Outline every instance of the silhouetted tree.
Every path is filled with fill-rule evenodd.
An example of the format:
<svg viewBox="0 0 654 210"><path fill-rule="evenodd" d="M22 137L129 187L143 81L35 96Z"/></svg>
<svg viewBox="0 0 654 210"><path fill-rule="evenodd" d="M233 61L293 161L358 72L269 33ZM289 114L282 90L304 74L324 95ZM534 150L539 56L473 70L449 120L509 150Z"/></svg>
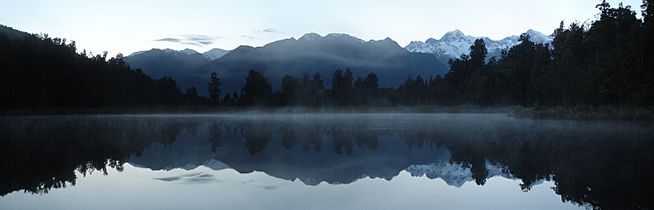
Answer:
<svg viewBox="0 0 654 210"><path fill-rule="evenodd" d="M213 72L211 75L209 84L208 85L208 89L210 105L214 106L218 106L219 104L221 91L220 88L220 80L217 74L218 73Z"/></svg>
<svg viewBox="0 0 654 210"><path fill-rule="evenodd" d="M484 67L486 57L488 53L487 50L485 42L483 39L476 39L474 43L470 48L470 58L472 71L478 71L483 69Z"/></svg>
<svg viewBox="0 0 654 210"><path fill-rule="evenodd" d="M379 81L376 74L372 73L369 73L365 79L363 81L363 86L365 89L372 90L377 90L379 86L378 81L379 83Z"/></svg>
<svg viewBox="0 0 654 210"><path fill-rule="evenodd" d="M270 84L267 78L263 74L259 72L254 70L250 70L246 79L245 85L241 91L241 95L239 100L239 104L243 106L259 106L268 105L270 100L272 96L272 89Z"/></svg>
<svg viewBox="0 0 654 210"><path fill-rule="evenodd" d="M281 87L281 91L283 99L282 99L286 105L291 105L297 103L297 100L296 95L300 87L300 83L298 79L290 75L286 75L282 78Z"/></svg>
<svg viewBox="0 0 654 210"><path fill-rule="evenodd" d="M351 70L347 69L343 71L339 69L334 72L332 82L332 96L334 101L336 105L347 105L351 103L350 99L353 94L353 74Z"/></svg>

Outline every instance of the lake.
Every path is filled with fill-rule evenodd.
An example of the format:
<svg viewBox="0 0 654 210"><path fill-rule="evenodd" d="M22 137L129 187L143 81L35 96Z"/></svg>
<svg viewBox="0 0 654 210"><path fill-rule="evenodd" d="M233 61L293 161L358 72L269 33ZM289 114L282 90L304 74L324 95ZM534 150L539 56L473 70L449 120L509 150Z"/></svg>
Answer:
<svg viewBox="0 0 654 210"><path fill-rule="evenodd" d="M325 209L651 209L653 205L654 127L652 123L524 119L505 114L379 113L356 114L346 113L283 114L234 113L235 114L103 115L0 117L0 209Z"/></svg>

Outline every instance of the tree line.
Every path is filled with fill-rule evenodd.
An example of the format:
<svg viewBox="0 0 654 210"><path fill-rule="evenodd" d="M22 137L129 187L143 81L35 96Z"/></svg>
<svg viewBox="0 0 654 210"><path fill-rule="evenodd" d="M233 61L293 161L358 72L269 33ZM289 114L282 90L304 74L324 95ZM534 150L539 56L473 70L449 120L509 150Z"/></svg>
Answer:
<svg viewBox="0 0 654 210"><path fill-rule="evenodd" d="M310 75L305 73L299 78L287 74L282 78L280 91L273 92L270 83L261 72L252 69L247 76L245 85L240 93L226 94L221 100L218 94L210 97L214 105L239 106L324 106L373 105L377 106L394 105L416 105L433 104L444 105L463 104L546 106L592 105L644 106L654 105L654 32L652 2L645 0L642 6L643 22L636 17L636 12L621 4L614 9L605 0L596 6L600 10L599 19L589 24L572 23L566 28L563 22L553 33L554 39L552 43L539 44L531 41L528 34L520 35L519 44L503 52L500 58L488 58L488 52L483 39L476 40L469 53L449 62L451 70L446 75L430 78L410 77L398 88L380 88L377 76L373 73L355 79L351 70L337 70L333 72L331 89L326 89L320 74ZM213 82L209 89L209 93L220 93L218 84Z"/></svg>
<svg viewBox="0 0 654 210"><path fill-rule="evenodd" d="M476 40L469 53L449 62L451 71L444 75L427 78L410 76L400 87L380 87L379 78L373 73L356 78L351 70L335 70L331 76L333 82L329 88L324 85L323 76L319 74L287 75L282 78L280 91L274 91L265 75L252 69L245 79L246 83L240 92L221 93L219 75L212 73L207 97L199 96L197 88L191 87L182 93L172 77L153 79L138 69L132 69L124 60L121 54L107 59L107 53L96 55L84 52L78 53L75 43L45 35L27 35L23 37L10 37L8 33L0 33L0 96L3 100L0 109L34 109L68 107L153 106L162 105L194 105L209 104L215 106L339 106L452 105L460 104L550 106L591 105L654 106L654 12L651 0L643 0L642 21L629 6L611 7L605 0L596 6L600 11L598 20L582 24L575 22L566 27L563 22L553 33L553 43L541 44L532 42L527 34L520 35L519 44L503 52L499 58L488 58L488 51L483 40Z"/></svg>
<svg viewBox="0 0 654 210"><path fill-rule="evenodd" d="M65 39L50 37L46 34L40 35L9 36L9 33L0 33L0 97L3 101L0 105L0 109L38 109L68 107L146 106L167 105L202 104L208 101L203 97L198 96L196 88L189 88L185 94L180 91L174 79L170 77L154 79L144 73L139 69L132 69L123 59L123 55L119 54L112 58L107 58L107 53L93 55L84 51L78 54L75 42L69 42Z"/></svg>

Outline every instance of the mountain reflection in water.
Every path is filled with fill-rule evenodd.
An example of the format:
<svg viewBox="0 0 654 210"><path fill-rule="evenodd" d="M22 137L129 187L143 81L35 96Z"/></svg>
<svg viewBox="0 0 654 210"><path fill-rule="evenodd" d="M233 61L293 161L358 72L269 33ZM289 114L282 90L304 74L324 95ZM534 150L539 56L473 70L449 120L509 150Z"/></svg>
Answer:
<svg viewBox="0 0 654 210"><path fill-rule="evenodd" d="M44 194L55 188L69 187L76 184L79 175L86 175L92 172L122 171L127 163L135 167L155 170L194 169L201 166L214 170L231 169L243 174L261 171L270 176L290 181L299 180L305 185L334 184L351 184L365 178L381 178L390 181L405 171L412 176L424 176L430 179L441 179L450 186L460 187L469 182L482 186L493 176L520 181L519 188L528 193L535 186L544 182L553 182L552 192L560 195L562 201L599 209L652 209L652 178L654 128L649 124L617 122L544 120L518 119L501 114L326 114L244 114L222 115L117 115L38 117L0 117L0 195L5 196L16 191ZM198 173L185 176L158 177L159 181L190 180L200 184L212 179L215 175Z"/></svg>

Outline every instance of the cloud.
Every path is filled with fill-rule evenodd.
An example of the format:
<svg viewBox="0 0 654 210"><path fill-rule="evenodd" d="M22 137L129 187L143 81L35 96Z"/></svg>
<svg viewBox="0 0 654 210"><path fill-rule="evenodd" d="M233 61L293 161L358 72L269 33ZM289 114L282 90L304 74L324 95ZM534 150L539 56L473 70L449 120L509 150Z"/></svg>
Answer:
<svg viewBox="0 0 654 210"><path fill-rule="evenodd" d="M257 39L255 37L247 35L242 35L239 37L243 38L248 39Z"/></svg>
<svg viewBox="0 0 654 210"><path fill-rule="evenodd" d="M154 178L154 179L162 181L176 181L181 179L181 177L177 177L176 176L172 177L168 177L158 178Z"/></svg>
<svg viewBox="0 0 654 210"><path fill-rule="evenodd" d="M265 34L285 34L285 33L276 29L272 28L265 28L265 29L253 31L250 35L246 34L240 35L240 38L247 39L257 39Z"/></svg>
<svg viewBox="0 0 654 210"><path fill-rule="evenodd" d="M182 175L168 177L154 178L153 179L162 181L171 182L180 182L188 184L198 184L210 182L223 182L220 180L216 179L213 175L209 174L205 174L201 172L197 172L199 173L193 173Z"/></svg>
<svg viewBox="0 0 654 210"><path fill-rule="evenodd" d="M258 188L259 188L270 191L276 190L288 184L281 184L279 185L256 185L253 187Z"/></svg>
<svg viewBox="0 0 654 210"><path fill-rule="evenodd" d="M193 42L178 42L181 44L194 46L203 47L207 45L205 44L204 44Z"/></svg>
<svg viewBox="0 0 654 210"><path fill-rule="evenodd" d="M154 40L155 41L172 42L179 42L182 40L175 38L164 38L160 39Z"/></svg>
<svg viewBox="0 0 654 210"><path fill-rule="evenodd" d="M277 29L273 28L265 28L265 29L254 31L254 33L260 33L277 34L287 34Z"/></svg>
<svg viewBox="0 0 654 210"><path fill-rule="evenodd" d="M269 33L284 34L283 32L273 28L268 28L261 30L258 32L263 33Z"/></svg>
<svg viewBox="0 0 654 210"><path fill-rule="evenodd" d="M202 47L213 44L215 40L220 39L225 37L216 36L202 35L182 35L180 36L172 37L168 37L154 40L152 41L169 42L176 43L180 44L187 45Z"/></svg>

